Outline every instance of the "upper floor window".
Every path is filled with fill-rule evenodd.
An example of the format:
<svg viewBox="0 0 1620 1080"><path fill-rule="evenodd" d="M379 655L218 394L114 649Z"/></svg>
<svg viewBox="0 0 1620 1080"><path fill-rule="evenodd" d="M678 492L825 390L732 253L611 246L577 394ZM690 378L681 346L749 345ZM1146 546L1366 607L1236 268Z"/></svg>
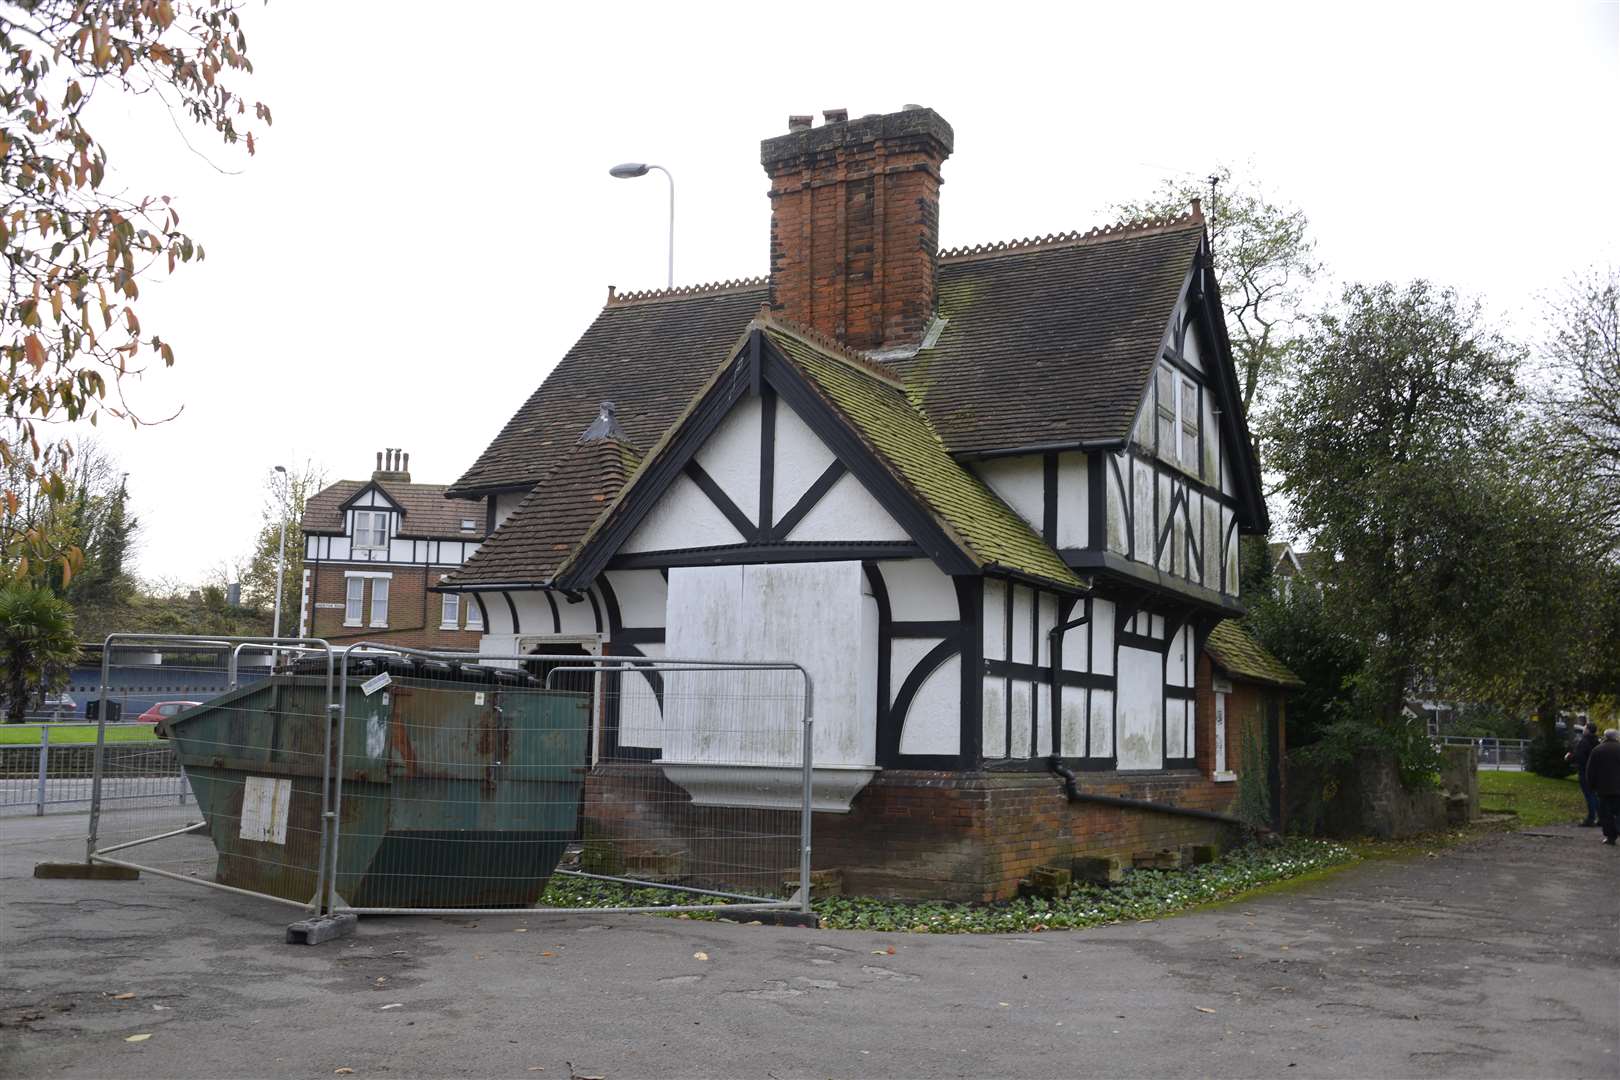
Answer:
<svg viewBox="0 0 1620 1080"><path fill-rule="evenodd" d="M1162 361L1156 372L1156 432L1158 457L1195 474L1200 473L1200 419L1199 384Z"/></svg>
<svg viewBox="0 0 1620 1080"><path fill-rule="evenodd" d="M376 549L386 548L388 544L388 534L389 516L387 512L358 510L354 512L354 543L356 547Z"/></svg>

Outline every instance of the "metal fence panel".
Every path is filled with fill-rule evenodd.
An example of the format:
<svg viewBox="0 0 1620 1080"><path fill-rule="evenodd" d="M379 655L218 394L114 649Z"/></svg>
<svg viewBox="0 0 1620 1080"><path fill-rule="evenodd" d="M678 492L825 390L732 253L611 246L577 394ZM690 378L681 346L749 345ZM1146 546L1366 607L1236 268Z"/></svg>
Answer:
<svg viewBox="0 0 1620 1080"><path fill-rule="evenodd" d="M159 657L170 682L226 687L235 640L113 634L103 649L104 680L98 699L90 785L88 859L315 909L322 895L331 783L332 679L328 674L252 682L170 715L154 726L124 709L122 721L109 721L122 694L149 695L153 677L133 681L133 688L118 685L114 673L130 653ZM331 656L323 642L304 645Z"/></svg>
<svg viewBox="0 0 1620 1080"><path fill-rule="evenodd" d="M333 809L338 819L329 878L330 910L360 913L435 913L605 910L572 906L570 883L594 881L624 886L621 901L606 910L678 910L701 907L808 907L807 679L792 665L731 665L563 656L446 657L400 650L396 661L345 654L340 667L340 736L343 748ZM650 887L667 891L657 902L643 903L629 892Z"/></svg>

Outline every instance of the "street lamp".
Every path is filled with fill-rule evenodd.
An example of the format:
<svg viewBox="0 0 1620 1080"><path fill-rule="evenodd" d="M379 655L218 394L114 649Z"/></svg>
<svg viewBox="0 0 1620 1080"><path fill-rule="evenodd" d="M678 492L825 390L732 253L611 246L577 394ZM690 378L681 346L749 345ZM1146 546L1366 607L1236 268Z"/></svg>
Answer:
<svg viewBox="0 0 1620 1080"><path fill-rule="evenodd" d="M287 508L286 499L288 480L287 469L279 464L274 467L275 472L281 474L282 484L282 509L280 527L280 539L278 555L272 639L279 639L282 607L285 552Z"/></svg>
<svg viewBox="0 0 1620 1080"><path fill-rule="evenodd" d="M672 174L662 166L642 163L623 163L610 169L610 176L621 179L629 179L644 176L651 170L655 169L665 174L669 187L668 287L673 288L674 197L674 186Z"/></svg>

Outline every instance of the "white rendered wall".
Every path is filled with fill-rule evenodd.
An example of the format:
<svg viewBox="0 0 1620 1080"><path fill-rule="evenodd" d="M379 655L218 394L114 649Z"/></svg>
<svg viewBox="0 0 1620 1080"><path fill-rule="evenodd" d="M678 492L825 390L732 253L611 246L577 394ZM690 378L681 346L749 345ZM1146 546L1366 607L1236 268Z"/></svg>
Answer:
<svg viewBox="0 0 1620 1080"><path fill-rule="evenodd" d="M961 658L953 655L940 664L922 683L913 699L902 728L899 749L902 754L956 755L960 750L960 720ZM915 644L907 641L895 643L896 647Z"/></svg>
<svg viewBox="0 0 1620 1080"><path fill-rule="evenodd" d="M677 476L620 549L625 552L655 551L736 544L742 542L743 537L724 515L691 479L683 474Z"/></svg>
<svg viewBox="0 0 1620 1080"><path fill-rule="evenodd" d="M1044 459L1040 454L982 460L974 465L974 470L993 491L1039 533L1043 528L1044 508Z"/></svg>
<svg viewBox="0 0 1620 1080"><path fill-rule="evenodd" d="M904 541L910 538L903 528L890 516L852 473L845 473L838 480L794 528L786 538L791 541Z"/></svg>
<svg viewBox="0 0 1620 1080"><path fill-rule="evenodd" d="M625 627L641 629L663 627L666 613L667 587L661 573L655 569L612 571L604 575L612 589L619 608L620 624Z"/></svg>
<svg viewBox="0 0 1620 1080"><path fill-rule="evenodd" d="M1058 462L1058 508L1056 538L1057 548L1083 548L1089 545L1089 525L1090 505L1087 456L1081 452L1059 454Z"/></svg>
<svg viewBox="0 0 1620 1080"><path fill-rule="evenodd" d="M834 460L834 454L789 406L778 399L774 421L775 440L774 451L773 500L774 517L780 519L804 494Z"/></svg>
<svg viewBox="0 0 1620 1080"><path fill-rule="evenodd" d="M888 593L892 619L899 621L956 621L960 615L954 582L929 559L908 559L881 562L877 564Z"/></svg>
<svg viewBox="0 0 1620 1080"><path fill-rule="evenodd" d="M761 403L759 397L747 396L738 401L696 453L695 459L731 500L751 520L758 522Z"/></svg>

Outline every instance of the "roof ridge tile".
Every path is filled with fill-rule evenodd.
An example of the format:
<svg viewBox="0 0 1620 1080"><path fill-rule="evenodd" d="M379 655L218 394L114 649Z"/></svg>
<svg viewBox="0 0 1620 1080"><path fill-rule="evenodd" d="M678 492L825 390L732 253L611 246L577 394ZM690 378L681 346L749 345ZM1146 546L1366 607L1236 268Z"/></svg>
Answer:
<svg viewBox="0 0 1620 1080"><path fill-rule="evenodd" d="M962 246L940 250L939 261L957 262L1024 251L1091 245L1131 236L1148 235L1197 224L1202 225L1204 220L1201 212L1194 210L1178 217L1133 219L1096 227L1084 232L1078 230L1062 233Z"/></svg>
<svg viewBox="0 0 1620 1080"><path fill-rule="evenodd" d="M768 305L762 305L756 323L763 328L774 329L788 334L834 359L842 362L897 389L905 390L905 382L899 372L866 353L852 348L825 334L773 312Z"/></svg>
<svg viewBox="0 0 1620 1080"><path fill-rule="evenodd" d="M757 276L657 289L638 290L618 294L615 287L610 285L608 291L607 306L615 307L666 300L718 295L756 288L769 284L767 277Z"/></svg>

